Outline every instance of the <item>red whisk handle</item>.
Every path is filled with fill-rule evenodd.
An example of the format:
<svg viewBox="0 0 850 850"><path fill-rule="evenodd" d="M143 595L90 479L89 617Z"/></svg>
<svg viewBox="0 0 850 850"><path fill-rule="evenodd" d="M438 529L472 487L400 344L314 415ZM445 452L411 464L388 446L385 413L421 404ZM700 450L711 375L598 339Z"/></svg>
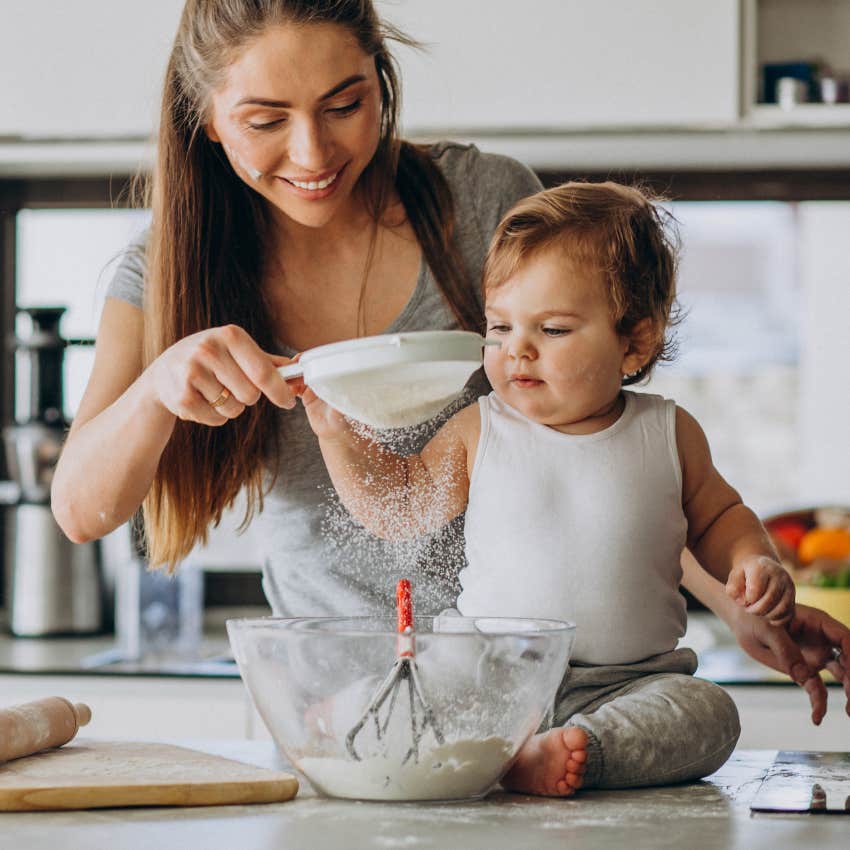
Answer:
<svg viewBox="0 0 850 850"><path fill-rule="evenodd" d="M409 580L405 579L400 579L397 584L396 594L397 614L397 629L399 633L403 633L413 628L413 616L411 590L411 585Z"/></svg>
<svg viewBox="0 0 850 850"><path fill-rule="evenodd" d="M399 634L397 641L397 654L399 658L412 658L414 654L413 635L413 617L411 587L410 580L402 579L397 582L396 594L397 616L397 630Z"/></svg>

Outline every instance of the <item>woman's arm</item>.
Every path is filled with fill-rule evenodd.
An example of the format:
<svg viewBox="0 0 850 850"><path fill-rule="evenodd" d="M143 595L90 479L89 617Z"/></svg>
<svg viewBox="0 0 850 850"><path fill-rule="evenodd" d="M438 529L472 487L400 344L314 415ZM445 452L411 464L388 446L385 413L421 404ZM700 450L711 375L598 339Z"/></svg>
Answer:
<svg viewBox="0 0 850 850"><path fill-rule="evenodd" d="M141 310L122 300L107 297L98 332L94 366L76 416L73 422L53 477L51 493L52 508L58 523L69 538L78 543L101 537L130 518L141 503L150 486L160 457L172 432L176 417L158 403L148 373L142 375L142 347L143 319Z"/></svg>
<svg viewBox="0 0 850 850"><path fill-rule="evenodd" d="M343 416L320 399L309 388L301 395L311 425L318 438L323 458L336 491L349 513L371 533L382 538L396 540L412 538L437 530L462 513L467 504L469 488L470 445L476 444L480 422L477 404L466 408L450 419L425 447L420 455L402 456L371 439L362 430L352 426Z"/></svg>
<svg viewBox="0 0 850 850"><path fill-rule="evenodd" d="M178 418L213 426L220 425L241 414L247 404L255 404L261 392L281 406L293 406L294 397L274 365L290 361L263 353L243 330L230 326L202 332L175 343L144 371L142 367L143 314L140 309L119 299L107 298L98 332L94 367L52 480L51 505L58 524L72 541L83 542L101 537L128 520L135 513L150 488L160 458ZM210 404L226 386L232 398L216 409Z"/></svg>

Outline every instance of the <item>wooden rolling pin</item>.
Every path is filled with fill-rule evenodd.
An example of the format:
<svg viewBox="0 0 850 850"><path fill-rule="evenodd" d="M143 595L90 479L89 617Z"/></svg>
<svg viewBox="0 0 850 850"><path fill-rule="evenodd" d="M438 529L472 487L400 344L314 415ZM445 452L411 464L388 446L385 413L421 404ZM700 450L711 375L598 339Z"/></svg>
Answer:
<svg viewBox="0 0 850 850"><path fill-rule="evenodd" d="M74 704L61 697L49 697L40 700L0 710L0 763L64 745L75 736L80 726L86 725L91 720L91 712L88 706L82 703Z"/></svg>

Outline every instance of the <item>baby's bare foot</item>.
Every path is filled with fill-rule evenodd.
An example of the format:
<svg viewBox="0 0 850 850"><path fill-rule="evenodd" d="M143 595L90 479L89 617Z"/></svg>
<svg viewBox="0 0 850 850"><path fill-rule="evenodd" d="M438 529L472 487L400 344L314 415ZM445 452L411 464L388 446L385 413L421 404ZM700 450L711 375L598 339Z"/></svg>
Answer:
<svg viewBox="0 0 850 850"><path fill-rule="evenodd" d="M583 729L576 727L551 729L547 732L533 736L521 750L512 767L502 780L502 784L506 789L538 795L553 796L569 796L582 786L587 757L587 734Z"/></svg>

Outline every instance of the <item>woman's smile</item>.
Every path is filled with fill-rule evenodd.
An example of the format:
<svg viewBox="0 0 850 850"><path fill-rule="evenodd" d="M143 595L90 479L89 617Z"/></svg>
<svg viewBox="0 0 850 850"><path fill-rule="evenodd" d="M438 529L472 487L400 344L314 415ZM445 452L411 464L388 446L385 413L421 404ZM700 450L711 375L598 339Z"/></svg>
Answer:
<svg viewBox="0 0 850 850"><path fill-rule="evenodd" d="M340 178L349 163L332 171L325 171L317 175L305 178L283 177L277 178L289 189L300 198L312 201L321 200L329 197L335 193L341 182Z"/></svg>

